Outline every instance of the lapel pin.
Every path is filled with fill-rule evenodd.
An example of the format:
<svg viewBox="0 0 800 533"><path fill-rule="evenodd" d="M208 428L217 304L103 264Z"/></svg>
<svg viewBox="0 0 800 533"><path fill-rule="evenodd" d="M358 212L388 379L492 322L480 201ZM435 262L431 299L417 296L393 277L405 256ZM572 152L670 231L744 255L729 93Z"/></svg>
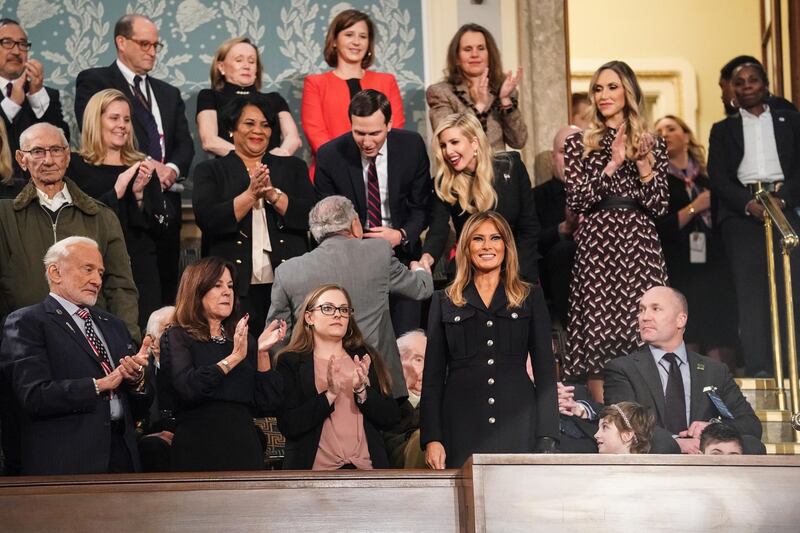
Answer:
<svg viewBox="0 0 800 533"><path fill-rule="evenodd" d="M63 313L61 309L56 309L56 313L60 315L64 314Z"/></svg>
<svg viewBox="0 0 800 533"><path fill-rule="evenodd" d="M785 122L785 117L778 117L778 120L781 122Z"/></svg>
<svg viewBox="0 0 800 533"><path fill-rule="evenodd" d="M704 365L703 363L699 363L696 365L696 369L699 371L704 371Z"/></svg>
<svg viewBox="0 0 800 533"><path fill-rule="evenodd" d="M511 178L510 174L508 173L504 173L504 179L505 181L509 181Z"/></svg>

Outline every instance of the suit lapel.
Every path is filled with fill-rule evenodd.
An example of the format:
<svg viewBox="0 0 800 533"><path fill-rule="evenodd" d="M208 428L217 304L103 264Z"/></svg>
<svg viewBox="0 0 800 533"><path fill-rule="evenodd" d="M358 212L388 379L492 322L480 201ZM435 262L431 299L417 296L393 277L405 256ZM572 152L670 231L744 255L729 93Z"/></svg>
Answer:
<svg viewBox="0 0 800 533"><path fill-rule="evenodd" d="M690 422L697 420L701 420L701 412L706 404L703 390L708 382L706 374L705 366L700 359L698 354L691 352L687 352L687 358L691 379L690 416Z"/></svg>
<svg viewBox="0 0 800 533"><path fill-rule="evenodd" d="M794 149L794 137L791 128L787 122L785 117L776 110L771 110L771 114L773 122L774 134L776 142L776 146L780 162L784 175L784 179L788 178L787 173L791 171L791 156Z"/></svg>
<svg viewBox="0 0 800 533"><path fill-rule="evenodd" d="M734 161L740 161L744 153L744 146L743 125L741 115L737 113L729 118L728 126L731 132L731 136L738 150L737 157L732 159Z"/></svg>
<svg viewBox="0 0 800 533"><path fill-rule="evenodd" d="M320 393L316 390L313 360L313 354L301 354L298 371L300 378L301 391L304 397L312 398L318 395Z"/></svg>
<svg viewBox="0 0 800 533"><path fill-rule="evenodd" d="M346 145L347 155L346 159L347 163L349 176L354 193L353 196L355 198L356 208L362 221L366 220L366 190L364 182L364 177L360 151L351 136L349 136Z"/></svg>
<svg viewBox="0 0 800 533"><path fill-rule="evenodd" d="M101 368L100 364L94 351L86 338L72 318L54 298L48 296L44 303L45 310L50 314L52 320L56 324L67 334L98 367Z"/></svg>
<svg viewBox="0 0 800 533"><path fill-rule="evenodd" d="M659 420L665 420L665 399L663 387L661 381L657 367L649 348L645 347L635 352L630 356L633 360L637 369L642 376L650 391L653 398Z"/></svg>
<svg viewBox="0 0 800 533"><path fill-rule="evenodd" d="M397 225L397 218L400 214L399 207L395 205L394 200L400 198L400 190L403 173L400 167L403 160L399 152L401 148L397 146L398 142L390 130L385 143L385 147L387 155L387 168L388 198L393 226Z"/></svg>

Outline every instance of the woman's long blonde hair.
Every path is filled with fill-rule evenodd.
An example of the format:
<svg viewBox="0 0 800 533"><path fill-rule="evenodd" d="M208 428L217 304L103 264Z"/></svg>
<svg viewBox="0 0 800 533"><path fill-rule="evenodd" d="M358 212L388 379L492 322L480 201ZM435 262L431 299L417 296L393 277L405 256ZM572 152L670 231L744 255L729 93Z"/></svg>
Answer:
<svg viewBox="0 0 800 533"><path fill-rule="evenodd" d="M505 251L501 274L509 309L522 306L532 287L520 278L518 253L512 231L503 216L494 211L485 211L474 214L466 221L457 244L456 259L456 272L454 280L444 291L455 305L460 307L467 304L463 294L467 285L473 280L475 269L472 263L469 247L472 236L481 224L487 220L493 222L505 245Z"/></svg>
<svg viewBox="0 0 800 533"><path fill-rule="evenodd" d="M9 147L8 134L5 126L4 121L0 121L0 182L4 185L9 185L12 183L14 174L11 151Z"/></svg>
<svg viewBox="0 0 800 533"><path fill-rule="evenodd" d="M102 133L102 114L113 102L122 101L127 103L132 120L133 107L127 97L120 91L116 89L105 89L93 95L90 99L85 109L83 120L80 149L78 153L88 163L94 165L101 165L107 154L108 149L103 142ZM121 159L123 164L128 166L145 159L145 154L139 152L135 134L132 122L130 132L121 152Z"/></svg>
<svg viewBox="0 0 800 533"><path fill-rule="evenodd" d="M626 149L626 158L635 159L638 144L643 134L649 131L645 114L646 109L643 95L634 71L624 62L615 60L606 63L597 69L591 79L589 88L590 108L588 112L590 122L584 133L584 157L590 153L601 149L600 143L608 128L605 124L605 120L598 107L595 98L595 89L600 73L605 70L611 70L619 76L624 90L625 98L625 104L623 110L627 136Z"/></svg>
<svg viewBox="0 0 800 533"><path fill-rule="evenodd" d="M435 157L437 172L434 178L435 191L438 197L453 206L457 201L464 212L471 214L492 209L496 206L497 196L494 186L493 151L478 119L470 113L458 113L449 115L442 120L433 135L432 148ZM477 164L475 175L471 176L462 172L455 172L445 158L439 139L440 134L449 128L458 128L469 141L476 140L478 144L476 152Z"/></svg>
<svg viewBox="0 0 800 533"><path fill-rule="evenodd" d="M693 132L689 127L684 120L674 115L666 115L655 121L655 130L662 120L669 119L677 123L684 133L688 135L688 151L689 157L698 165L699 173L705 175L706 173L706 165L705 148L699 144Z"/></svg>

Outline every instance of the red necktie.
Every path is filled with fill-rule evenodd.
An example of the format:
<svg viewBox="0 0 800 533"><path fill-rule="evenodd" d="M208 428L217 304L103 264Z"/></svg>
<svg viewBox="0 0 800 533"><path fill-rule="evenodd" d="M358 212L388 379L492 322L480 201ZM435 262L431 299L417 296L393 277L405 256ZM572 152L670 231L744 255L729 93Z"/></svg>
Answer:
<svg viewBox="0 0 800 533"><path fill-rule="evenodd" d="M379 183L376 169L375 158L371 158L368 168L367 191L367 222L369 228L380 227L382 224L381 203Z"/></svg>

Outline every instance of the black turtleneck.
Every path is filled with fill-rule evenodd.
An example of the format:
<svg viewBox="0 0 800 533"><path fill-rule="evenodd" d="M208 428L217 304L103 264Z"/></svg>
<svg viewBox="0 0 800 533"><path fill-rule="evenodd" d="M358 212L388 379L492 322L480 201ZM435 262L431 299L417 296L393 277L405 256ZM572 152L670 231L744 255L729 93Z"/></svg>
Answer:
<svg viewBox="0 0 800 533"><path fill-rule="evenodd" d="M266 117L271 126L272 131L268 146L268 151L281 144L281 131L279 122L277 118L278 114L283 111L290 112L288 104L278 92L261 93L253 86L243 87L225 82L221 91L209 89L202 89L198 95L197 113L206 110L213 110L217 112L218 134L222 138L230 140L225 124L225 115L224 111L225 105L238 96L244 96L250 94L258 94L266 103L271 116Z"/></svg>

